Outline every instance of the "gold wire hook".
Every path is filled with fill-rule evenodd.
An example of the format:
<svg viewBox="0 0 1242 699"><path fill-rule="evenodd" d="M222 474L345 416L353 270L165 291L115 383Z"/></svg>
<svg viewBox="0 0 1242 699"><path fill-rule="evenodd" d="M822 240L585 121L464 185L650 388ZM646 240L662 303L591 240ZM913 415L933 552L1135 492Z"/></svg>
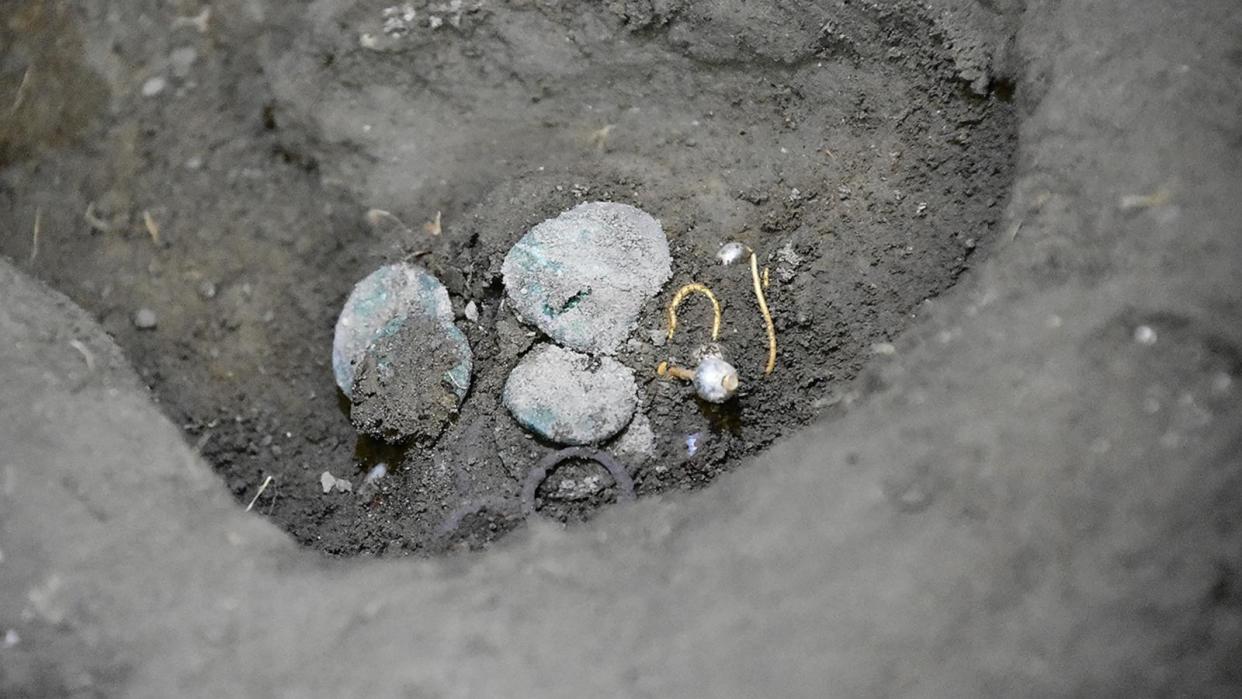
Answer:
<svg viewBox="0 0 1242 699"><path fill-rule="evenodd" d="M713 310L713 321L710 339L714 342L718 340L722 314L720 304L711 290L701 283L690 283L680 288L676 293L668 306L667 313L669 327L667 337L671 341L677 327L677 309L682 302L691 295L696 293L706 296L712 304Z"/></svg>
<svg viewBox="0 0 1242 699"><path fill-rule="evenodd" d="M699 294L708 298L712 305L713 311L713 320L711 332L711 341L716 342L719 336L722 314L720 305L712 290L700 283L691 283L683 286L676 292L667 309L668 323L668 330L667 339L672 340L677 327L677 309L684 300L693 294ZM695 371L669 365L667 361L659 363L656 371L657 375L663 377L668 376L685 381L693 381Z"/></svg>
<svg viewBox="0 0 1242 699"><path fill-rule="evenodd" d="M755 294L763 317L768 338L769 348L768 360L765 369L765 375L771 374L775 368L777 353L777 340L773 321L768 308L763 290L765 284L761 282L757 266L757 258L754 251L750 249L750 266ZM767 281L767 271L765 267L764 281Z"/></svg>

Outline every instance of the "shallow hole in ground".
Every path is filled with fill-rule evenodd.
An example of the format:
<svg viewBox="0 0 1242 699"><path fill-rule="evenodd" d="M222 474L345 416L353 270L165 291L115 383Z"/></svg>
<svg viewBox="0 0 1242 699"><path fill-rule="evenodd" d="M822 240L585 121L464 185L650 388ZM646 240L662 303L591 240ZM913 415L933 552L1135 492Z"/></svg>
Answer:
<svg viewBox="0 0 1242 699"><path fill-rule="evenodd" d="M700 488L841 403L868 361L987 250L1011 181L1015 118L1006 97L970 93L921 9L872 17L855 39L822 37L776 61L770 55L704 56L659 33L658 24L607 35L562 57L563 25L583 20L510 9L465 14L451 35L423 26L391 33L379 47L359 46L357 34L382 19L378 4L362 2L324 18L287 46L255 53L244 36L218 36L200 48L195 85L157 99L135 99L102 120L91 147L61 151L6 167L3 251L17 260L30 257L29 223L37 208L45 238L28 267L92 311L127 350L165 408L237 498L308 546L335 555L401 555L487 545L522 524L522 486L531 470L559 449L522 430L498 401L507 373L540 336L505 307L498 269L507 250L533 225L585 200L633 203L661 220L673 255L673 278L649 304L617 357L639 376L640 408L631 429L599 447L624 465L638 497ZM329 366L333 322L352 284L380 265L400 259L418 262L443 280L475 355L474 382L459 412L435 443L396 447L357 437ZM734 402L719 407L698 401L687 386L655 377L660 360L689 358L710 322L706 306L688 302L680 316L685 331L665 343L664 308L675 288L692 281L710 285L724 306L723 338L744 385ZM552 469L534 493L534 516L579 523L620 498L618 483L596 462L575 457ZM745 265L720 267L714 253L729 239L752 246L771 280L767 293L780 346L776 372L765 378L766 336ZM135 326L135 313L145 307L159 319L154 328ZM81 222L87 204L108 230ZM323 472L350 485L324 492ZM247 83L262 67L273 86ZM158 220L163 237L155 241L146 217ZM464 317L472 301L479 320Z"/></svg>

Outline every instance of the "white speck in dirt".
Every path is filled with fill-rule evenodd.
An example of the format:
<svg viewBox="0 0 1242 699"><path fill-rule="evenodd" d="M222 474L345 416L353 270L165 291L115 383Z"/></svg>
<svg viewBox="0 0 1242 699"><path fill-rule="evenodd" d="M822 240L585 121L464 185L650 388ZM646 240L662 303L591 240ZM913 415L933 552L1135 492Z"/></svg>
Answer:
<svg viewBox="0 0 1242 699"><path fill-rule="evenodd" d="M147 80L141 88L141 92L144 97L153 97L163 92L167 85L167 80L162 76L156 76Z"/></svg>
<svg viewBox="0 0 1242 699"><path fill-rule="evenodd" d="M342 479L336 477L328 471L324 471L320 477L320 482L324 494L330 493L334 488L339 492L352 492L352 485L349 481Z"/></svg>
<svg viewBox="0 0 1242 699"><path fill-rule="evenodd" d="M149 330L153 329L157 326L158 320L154 311L148 308L140 308L134 315L132 321L135 327L140 330Z"/></svg>
<svg viewBox="0 0 1242 699"><path fill-rule="evenodd" d="M687 454L692 457L696 455L700 447L700 442L702 437L702 433L694 433L687 436L686 441Z"/></svg>
<svg viewBox="0 0 1242 699"><path fill-rule="evenodd" d="M12 629L6 631L3 642L3 647L7 649L15 646L21 641L20 637L16 631Z"/></svg>
<svg viewBox="0 0 1242 699"><path fill-rule="evenodd" d="M1157 341L1157 333L1152 327L1145 325L1140 325L1135 328L1134 334L1134 338L1136 342L1142 345L1149 346L1154 345Z"/></svg>
<svg viewBox="0 0 1242 699"><path fill-rule="evenodd" d="M364 484L370 484L377 480L386 476L388 472L388 466L384 463L379 463L372 468L364 478Z"/></svg>

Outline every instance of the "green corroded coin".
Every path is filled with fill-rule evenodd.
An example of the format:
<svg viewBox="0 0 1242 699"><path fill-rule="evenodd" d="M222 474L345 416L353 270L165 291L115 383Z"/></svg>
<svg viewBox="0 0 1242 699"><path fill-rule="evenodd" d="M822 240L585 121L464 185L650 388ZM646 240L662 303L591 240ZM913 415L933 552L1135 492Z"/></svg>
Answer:
<svg viewBox="0 0 1242 699"><path fill-rule="evenodd" d="M563 444L582 445L599 443L619 433L631 421L637 406L637 388L633 371L610 357L595 358L550 344L542 344L531 350L510 373L503 392L504 404L518 422L531 431L551 441Z"/></svg>
<svg viewBox="0 0 1242 699"><path fill-rule="evenodd" d="M564 346L591 353L612 354L632 331L642 305L658 292L671 275L671 260L666 236L657 220L634 206L607 202L587 202L535 226L511 248L501 268L508 297L519 316Z"/></svg>
<svg viewBox="0 0 1242 699"><path fill-rule="evenodd" d="M455 360L439 372L438 379L449 385L459 402L467 393L472 373L472 354L466 337L453 323L453 314L446 288L432 275L416 265L397 263L379 268L355 285L340 314L335 329L332 364L336 383L346 395L352 397L357 371L370 348L380 340L397 335L411 318L415 318L425 334L421 337L408 332L409 352L430 355L429 347L443 345Z"/></svg>

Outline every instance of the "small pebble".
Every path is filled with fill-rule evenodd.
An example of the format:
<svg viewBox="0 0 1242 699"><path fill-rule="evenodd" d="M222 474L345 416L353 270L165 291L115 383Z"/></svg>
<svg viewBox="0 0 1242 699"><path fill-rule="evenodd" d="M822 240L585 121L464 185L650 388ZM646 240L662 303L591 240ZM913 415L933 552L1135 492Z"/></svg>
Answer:
<svg viewBox="0 0 1242 699"><path fill-rule="evenodd" d="M328 471L324 471L320 477L320 483L324 494L330 493L334 488L339 492L352 492L352 485L349 481L342 479L336 477Z"/></svg>
<svg viewBox="0 0 1242 699"><path fill-rule="evenodd" d="M479 313L477 305L474 301L470 301L465 307L464 312L465 318L472 323L477 323L479 319Z"/></svg>
<svg viewBox="0 0 1242 699"><path fill-rule="evenodd" d="M167 80L162 76L156 76L147 80L141 88L141 92L144 97L153 97L163 92L167 85Z"/></svg>
<svg viewBox="0 0 1242 699"><path fill-rule="evenodd" d="M215 297L217 293L216 285L211 280L203 280L198 286L198 293L204 300L209 300Z"/></svg>
<svg viewBox="0 0 1242 699"><path fill-rule="evenodd" d="M1134 340L1140 344L1149 346L1155 344L1157 340L1157 333L1152 327L1145 325L1139 325L1134 332Z"/></svg>
<svg viewBox="0 0 1242 699"><path fill-rule="evenodd" d="M157 317L154 311L148 308L141 308L133 316L132 321L135 327L140 330L150 330L155 328L158 322Z"/></svg>

